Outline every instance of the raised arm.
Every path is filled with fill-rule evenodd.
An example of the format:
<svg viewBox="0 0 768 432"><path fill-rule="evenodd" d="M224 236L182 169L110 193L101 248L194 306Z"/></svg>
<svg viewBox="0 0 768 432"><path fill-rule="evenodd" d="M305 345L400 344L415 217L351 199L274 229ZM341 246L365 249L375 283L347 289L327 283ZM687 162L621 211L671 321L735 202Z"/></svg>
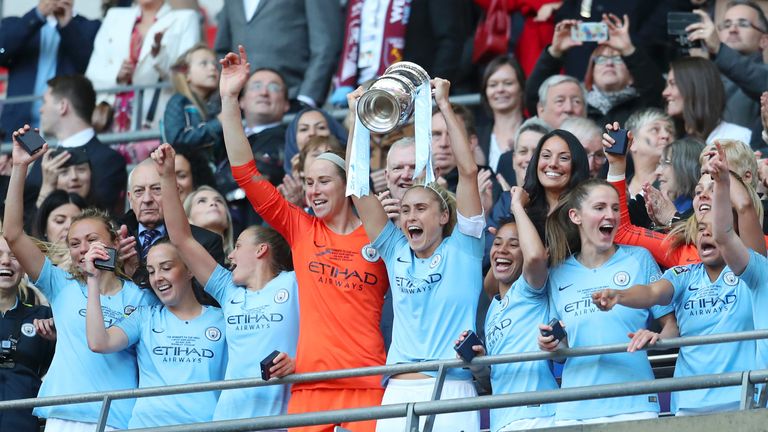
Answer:
<svg viewBox="0 0 768 432"><path fill-rule="evenodd" d="M384 228L388 220L388 217L379 199L373 194L369 194L361 197L352 196L352 199L362 222L368 238L373 242L379 235ZM358 87L356 90L348 94L347 98L349 110L354 120L356 116L356 107L358 99L362 96L364 92L363 87ZM346 148L346 168L348 173L352 156L352 143L355 133L353 120L353 126L348 135L348 140ZM370 146L370 142L365 143L358 143L365 146L367 150ZM368 181L367 178L362 181Z"/></svg>
<svg viewBox="0 0 768 432"><path fill-rule="evenodd" d="M710 174L714 182L714 187L712 209L713 215L712 222L713 237L726 263L736 275L740 275L745 270L750 258L749 251L735 231L730 198L730 173L724 151L720 144L716 142L717 153L710 158Z"/></svg>
<svg viewBox="0 0 768 432"><path fill-rule="evenodd" d="M606 289L592 293L592 302L601 310L606 311L611 309L617 304L628 307L638 309L648 309L656 305L668 305L672 300L674 293L674 287L667 279L661 279L648 285L635 285L625 290Z"/></svg>
<svg viewBox="0 0 768 432"><path fill-rule="evenodd" d="M453 111L448 98L450 87L450 82L440 78L434 78L431 82L434 89L434 96L438 107L445 120L449 137L456 162L459 178L456 194L458 212L463 216L470 217L482 214L482 207L477 180L478 169L472 152L469 143L465 128L461 126L456 115Z"/></svg>
<svg viewBox="0 0 768 432"><path fill-rule="evenodd" d="M239 55L231 52L219 61L222 66L220 81L220 90L222 109L220 116L227 155L231 166L235 167L244 165L254 160L253 154L242 126L241 113L238 97L249 78L250 70L246 52L243 46L239 46Z"/></svg>
<svg viewBox="0 0 768 432"><path fill-rule="evenodd" d="M175 151L169 144L164 143L150 155L154 161L161 179L161 200L165 218L165 226L172 243L176 246L182 259L200 284L205 286L218 263L208 252L192 235L191 228L179 197L178 189L175 176Z"/></svg>
<svg viewBox="0 0 768 432"><path fill-rule="evenodd" d="M85 256L85 262L88 292L86 314L86 334L89 348L93 351L99 353L111 353L123 350L128 346L128 338L124 331L116 326L111 326L108 330L105 326L100 298L101 293L100 288L105 281L105 272L94 267L93 263L94 259L109 259L104 244L95 241L90 247Z"/></svg>
<svg viewBox="0 0 768 432"><path fill-rule="evenodd" d="M12 168L5 203L5 209L3 223L3 235L17 259L26 273L34 280L38 279L45 261L45 256L37 247L30 237L25 234L23 228L23 205L24 185L29 165L36 160L42 157L49 149L46 143L40 151L30 156L21 146L16 138L22 136L31 129L26 125L13 133Z"/></svg>
<svg viewBox="0 0 768 432"><path fill-rule="evenodd" d="M529 199L527 192L521 187L516 186L511 189L512 200L511 211L514 216L517 227L519 240L523 257L522 276L531 287L538 289L544 288L548 276L547 257L547 252L534 225L526 213L526 209Z"/></svg>

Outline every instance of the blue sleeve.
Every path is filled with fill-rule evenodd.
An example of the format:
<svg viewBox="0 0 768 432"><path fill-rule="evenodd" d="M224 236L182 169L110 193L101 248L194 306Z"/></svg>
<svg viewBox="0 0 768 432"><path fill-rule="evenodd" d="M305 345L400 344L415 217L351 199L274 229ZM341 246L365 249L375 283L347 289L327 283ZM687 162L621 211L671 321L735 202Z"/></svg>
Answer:
<svg viewBox="0 0 768 432"><path fill-rule="evenodd" d="M221 265L217 265L214 271L209 278L207 283L203 289L212 296L221 304L226 300L228 293L227 291L235 287L232 277L232 273Z"/></svg>
<svg viewBox="0 0 768 432"><path fill-rule="evenodd" d="M407 241L401 231L395 226L391 220L388 220L378 237L372 242L372 246L377 250L385 262L385 263L395 258L395 254L402 248L404 242L407 246Z"/></svg>
<svg viewBox="0 0 768 432"><path fill-rule="evenodd" d="M669 305L673 306L679 303L682 296L689 283L689 278L691 271L690 266L676 266L667 270L662 276L662 278L667 280L672 284L674 291L673 298Z"/></svg>
<svg viewBox="0 0 768 432"><path fill-rule="evenodd" d="M658 281L661 277L661 271L657 263L646 249L640 249L643 251L644 261L644 267L646 270L646 283L648 284ZM658 318L668 314L674 312L674 300L667 305L656 305L650 308L650 311L654 318Z"/></svg>
<svg viewBox="0 0 768 432"><path fill-rule="evenodd" d="M141 306L127 317L115 323L114 326L122 330L126 334L128 341L128 346L135 345L141 338L142 327L145 323L150 325L151 317L151 307L145 306Z"/></svg>
<svg viewBox="0 0 768 432"><path fill-rule="evenodd" d="M531 286L525 278L522 273L519 278L513 283L513 289L519 289L520 294L524 297L532 299L539 299L539 300L548 298L548 283L546 282L541 288L537 289Z"/></svg>
<svg viewBox="0 0 768 432"><path fill-rule="evenodd" d="M49 301L53 303L61 289L66 289L68 285L80 283L72 279L69 273L55 266L48 257L45 257L44 263L37 280L32 282L34 286L38 288Z"/></svg>
<svg viewBox="0 0 768 432"><path fill-rule="evenodd" d="M485 240L483 235L479 238L462 233L457 226L447 240L450 244L452 249L464 255L469 259L473 259L482 260L484 252L484 246Z"/></svg>
<svg viewBox="0 0 768 432"><path fill-rule="evenodd" d="M768 259L761 255L750 249L749 251L750 257L749 261L742 274L738 275L740 279L744 281L748 288L753 291L763 289L768 283Z"/></svg>

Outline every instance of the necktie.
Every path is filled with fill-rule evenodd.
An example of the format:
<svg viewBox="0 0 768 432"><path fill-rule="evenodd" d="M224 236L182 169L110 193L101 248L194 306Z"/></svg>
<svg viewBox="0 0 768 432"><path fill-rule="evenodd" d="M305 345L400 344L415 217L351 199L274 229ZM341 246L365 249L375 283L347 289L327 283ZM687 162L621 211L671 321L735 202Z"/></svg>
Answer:
<svg viewBox="0 0 768 432"><path fill-rule="evenodd" d="M149 229L142 232L141 237L142 241L141 242L141 256L142 260L145 260L149 249L155 240L159 237L160 233L158 230L153 229Z"/></svg>

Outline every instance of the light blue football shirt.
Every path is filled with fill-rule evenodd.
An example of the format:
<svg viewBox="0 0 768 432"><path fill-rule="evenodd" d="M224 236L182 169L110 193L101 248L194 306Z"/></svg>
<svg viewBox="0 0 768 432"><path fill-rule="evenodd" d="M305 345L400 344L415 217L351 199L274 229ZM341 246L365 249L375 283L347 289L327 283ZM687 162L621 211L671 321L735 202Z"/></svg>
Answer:
<svg viewBox="0 0 768 432"><path fill-rule="evenodd" d="M139 307L129 318L114 324L123 330L128 338L129 346L135 345L138 359L140 388L223 380L226 365L226 345L223 314L219 308L204 305L202 314L191 320L181 320L164 306ZM211 421L220 392L210 391L141 398L136 401L129 424L129 428L138 428Z"/></svg>
<svg viewBox="0 0 768 432"><path fill-rule="evenodd" d="M233 283L231 272L221 266L216 266L204 289L217 300L222 307L226 323L225 328L229 357L225 378L230 379L261 377L260 361L275 350L287 353L295 359L299 321L297 282L294 272L282 272L258 291L250 291ZM290 393L290 385L272 385L268 386L226 390L222 391L214 415L213 420L246 418L285 414Z"/></svg>
<svg viewBox="0 0 768 432"><path fill-rule="evenodd" d="M135 350L126 350L109 354L94 353L88 348L86 332L87 287L76 280L67 272L55 266L46 258L38 279L34 284L49 300L56 323L57 333L56 348L52 363L39 391L39 397L128 389L136 388L138 384L138 374ZM109 327L141 306L158 304L159 302L151 290L143 290L130 281L124 281L122 290L110 296L100 295L105 326ZM34 408L33 414L39 417L96 423L99 418L101 403L86 403ZM112 401L107 422L109 426L121 429L127 428L135 400L121 400Z"/></svg>
<svg viewBox="0 0 768 432"><path fill-rule="evenodd" d="M747 285L726 266L714 282L710 281L702 262L685 266L673 267L664 273L663 278L669 281L674 287L673 303L681 337L753 330L751 293ZM753 369L755 364L755 340L722 344L704 345L681 347L675 368L674 376L678 377L748 370ZM733 386L676 392L672 394L671 409L674 414L680 409L706 410L707 406L714 406L739 402L741 394L740 386Z"/></svg>
<svg viewBox="0 0 768 432"><path fill-rule="evenodd" d="M739 277L744 282L751 293L752 297L752 306L754 325L755 329L768 329L768 259L750 249L750 259L748 265ZM768 339L756 340L757 360L755 367L758 369L768 369Z"/></svg>
<svg viewBox="0 0 768 432"><path fill-rule="evenodd" d="M411 249L404 234L389 220L372 245L378 250L387 267L393 300L394 317L391 343L387 358L387 364L391 364L442 359L455 359L454 342L464 330L475 330L475 319L482 283L482 273L483 239L463 234L456 225L450 237L445 237L430 258L418 259ZM471 374L468 370L453 368L448 371L447 376L453 379L472 379ZM434 371L424 373L434 375Z"/></svg>
<svg viewBox="0 0 768 432"><path fill-rule="evenodd" d="M530 286L522 275L513 284L502 299L497 294L492 301L487 312L485 325L486 345L488 355L492 355L538 351L537 336L539 331L538 324L549 322L548 296L546 286L538 290ZM491 365L491 381L493 394L505 394L558 389L558 385L550 370L548 361L517 362ZM550 404L494 409L490 411L490 419L491 431L496 431L513 421L554 415L555 406Z"/></svg>
<svg viewBox="0 0 768 432"><path fill-rule="evenodd" d="M645 248L620 245L610 259L598 268L592 269L584 267L573 255L559 266L550 270L549 281L551 315L565 322L570 347L594 346L629 342L628 333L646 328L651 317L657 318L673 311L673 306L655 306L649 310L628 308L618 305L608 312L601 311L592 303L591 293L608 288L622 290L636 284L646 284L658 280L660 273L659 267ZM562 387L566 388L648 380L655 379L646 353L642 351L633 353L621 353L569 358L565 363L562 379ZM578 420L648 411L659 412L658 397L654 394L641 395L559 403L556 408L556 419Z"/></svg>

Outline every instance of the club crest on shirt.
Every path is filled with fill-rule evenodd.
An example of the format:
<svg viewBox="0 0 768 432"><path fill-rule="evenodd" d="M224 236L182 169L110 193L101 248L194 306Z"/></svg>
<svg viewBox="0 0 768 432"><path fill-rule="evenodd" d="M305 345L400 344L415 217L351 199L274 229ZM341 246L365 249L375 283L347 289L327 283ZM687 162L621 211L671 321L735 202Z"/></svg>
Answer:
<svg viewBox="0 0 768 432"><path fill-rule="evenodd" d="M21 332L24 336L29 337L34 337L36 334L36 330L33 324L29 323L23 323L21 327Z"/></svg>
<svg viewBox="0 0 768 432"><path fill-rule="evenodd" d="M630 275L625 271L619 271L614 275L613 280L614 284L618 286L625 286L629 283L630 279Z"/></svg>
<svg viewBox="0 0 768 432"><path fill-rule="evenodd" d="M442 259L442 257L440 254L436 254L432 259L429 265L430 268L432 269L438 266L440 263Z"/></svg>
<svg viewBox="0 0 768 432"><path fill-rule="evenodd" d="M281 289L275 294L274 298L274 302L278 304L280 304L284 303L288 300L290 296L288 291L285 289Z"/></svg>
<svg viewBox="0 0 768 432"><path fill-rule="evenodd" d="M221 339L221 331L216 327L210 327L205 330L205 337L211 341L217 341Z"/></svg>
<svg viewBox="0 0 768 432"><path fill-rule="evenodd" d="M377 261L381 258L376 248L369 244L367 244L362 248L361 253L362 257L367 261L372 263Z"/></svg>
<svg viewBox="0 0 768 432"><path fill-rule="evenodd" d="M739 280L738 278L733 272L729 271L723 276L723 280L726 284L730 286L736 286Z"/></svg>
<svg viewBox="0 0 768 432"><path fill-rule="evenodd" d="M127 305L124 309L124 314L127 316L131 314L135 311L136 307L131 305Z"/></svg>

